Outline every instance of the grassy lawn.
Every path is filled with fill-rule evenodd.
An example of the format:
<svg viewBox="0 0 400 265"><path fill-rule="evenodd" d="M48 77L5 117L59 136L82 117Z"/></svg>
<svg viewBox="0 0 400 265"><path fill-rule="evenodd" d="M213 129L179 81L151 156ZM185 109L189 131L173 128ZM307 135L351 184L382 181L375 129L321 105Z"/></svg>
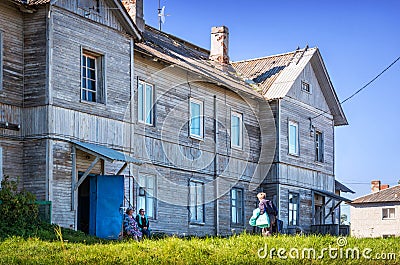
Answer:
<svg viewBox="0 0 400 265"><path fill-rule="evenodd" d="M260 236L246 234L227 238L206 238L202 239L196 238L184 239L173 237L155 240L144 240L140 242L130 241L118 241L108 242L91 240L90 242L77 243L61 241L44 241L37 238L31 238L25 239L18 237L7 238L0 242L0 264L262 264L266 263L277 264L400 264L400 238L376 239L369 239L341 238L326 236L288 236L282 235L275 237L264 238Z"/></svg>

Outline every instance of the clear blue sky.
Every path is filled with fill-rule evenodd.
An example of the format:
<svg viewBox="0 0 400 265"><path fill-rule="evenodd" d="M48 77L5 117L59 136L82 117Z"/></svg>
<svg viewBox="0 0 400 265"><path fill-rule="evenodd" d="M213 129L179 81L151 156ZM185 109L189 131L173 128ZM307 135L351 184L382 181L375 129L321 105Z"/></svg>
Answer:
<svg viewBox="0 0 400 265"><path fill-rule="evenodd" d="M161 6L166 6L166 23L162 25L164 31L189 41L199 46L209 49L210 43L210 30L212 26L226 25L230 31L229 53L232 61L266 56L291 51L298 46L302 48L307 45L319 47L340 101L346 98L369 81L385 68L395 59L400 56L400 0L324 1L318 0L308 1L262 0L234 1L222 0L185 1L179 0L161 0ZM379 179L385 184L396 185L400 177L400 61L388 71L354 98L342 105L350 125L336 128L335 134L336 160L335 172L338 179L357 192L352 198L364 195L370 192L370 180ZM157 12L158 0L144 0L145 19L147 24L158 28Z"/></svg>

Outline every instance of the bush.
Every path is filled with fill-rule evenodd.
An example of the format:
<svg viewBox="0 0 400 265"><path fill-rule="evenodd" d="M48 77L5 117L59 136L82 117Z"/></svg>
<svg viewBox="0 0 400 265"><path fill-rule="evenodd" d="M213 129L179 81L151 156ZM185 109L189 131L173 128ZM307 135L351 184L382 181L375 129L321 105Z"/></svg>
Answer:
<svg viewBox="0 0 400 265"><path fill-rule="evenodd" d="M38 215L38 207L35 203L36 198L33 194L24 190L18 190L18 181L11 181L7 175L1 183L0 196L0 239L11 235L28 236L36 231L40 222Z"/></svg>

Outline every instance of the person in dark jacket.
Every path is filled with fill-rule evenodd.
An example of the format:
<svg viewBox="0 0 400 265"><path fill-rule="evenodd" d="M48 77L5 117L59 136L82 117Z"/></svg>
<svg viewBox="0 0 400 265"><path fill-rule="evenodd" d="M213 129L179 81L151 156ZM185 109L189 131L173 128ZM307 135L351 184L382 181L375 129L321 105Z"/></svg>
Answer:
<svg viewBox="0 0 400 265"><path fill-rule="evenodd" d="M139 213L136 217L136 220L137 222L141 232L142 232L143 236L149 237L150 239L151 233L150 235L149 222L147 215L145 215L145 210L140 208Z"/></svg>
<svg viewBox="0 0 400 265"><path fill-rule="evenodd" d="M133 212L134 212L133 208L129 208L126 210L126 214L124 216L123 225L124 231L124 235L128 236L138 241L139 241L142 236L142 234L134 217L133 216Z"/></svg>
<svg viewBox="0 0 400 265"><path fill-rule="evenodd" d="M276 225L277 218L276 217L278 213L278 211L276 207L272 201L266 199L266 194L262 192L257 194L257 196L260 202L259 203L260 215L264 214L265 210L267 212L270 222L270 227L268 228L263 228L261 233L265 236L270 236L275 229Z"/></svg>

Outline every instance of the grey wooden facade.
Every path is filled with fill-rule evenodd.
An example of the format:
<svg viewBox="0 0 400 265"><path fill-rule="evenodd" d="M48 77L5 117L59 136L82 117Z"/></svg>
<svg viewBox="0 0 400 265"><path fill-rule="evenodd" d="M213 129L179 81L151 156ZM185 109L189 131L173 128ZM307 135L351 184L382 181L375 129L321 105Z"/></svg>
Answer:
<svg viewBox="0 0 400 265"><path fill-rule="evenodd" d="M209 51L147 26L141 33L118 0L78 1L65 0L29 2L0 0L0 27L2 71L0 98L1 122L0 146L2 150L3 173L12 177L22 176L21 188L34 192L39 200L52 201L52 222L75 229L79 228L78 212L80 193L74 187L78 182L78 174L121 174L125 176L125 207L131 205L138 207L142 190L138 182L142 176L155 180L150 195L153 199L152 229L172 234L225 235L245 230L252 231L248 221L257 202L256 193L262 190L279 206L279 218L283 220L288 233L291 228L288 224L288 192L300 194L299 227L307 231L315 221L315 191L334 192L334 126L347 123L330 83L318 50L304 51L303 55L297 51L286 59L291 84L280 97L271 97L261 89L262 82L255 88L245 82L247 74L235 63L222 64L208 59ZM82 99L82 58L84 54L95 55L99 63L101 90L95 103ZM143 161L142 165L113 162L76 146L72 141L87 142L107 147ZM153 87L153 122L147 125L138 119L138 82L145 82ZM189 136L190 99L203 103L203 136L199 139ZM190 189L191 181L204 185L202 212L205 218L200 222L191 221ZM243 127L242 145L239 149L231 146L231 116L233 112L241 114ZM299 130L299 155L288 155L288 121L297 121ZM233 223L232 188L241 192L241 222ZM315 161L315 130L324 134L324 159L322 163ZM312 86L312 94L301 91L301 83L304 79ZM279 76L268 85L279 85ZM330 203L323 211L329 214ZM81 2L89 3L92 7L82 6Z"/></svg>
<svg viewBox="0 0 400 265"><path fill-rule="evenodd" d="M311 225L339 224L340 217L337 207L344 198L335 195L334 152L334 127L348 124L337 98L318 49L305 47L289 53L233 63L234 67L244 78L253 80L260 87L260 92L268 101L272 110L277 132L276 151L273 164L261 187L279 208L278 218L283 221L284 231L288 233L303 232L311 232ZM289 153L289 126L292 122L297 124L298 132L298 149L296 154ZM299 197L295 213L297 220L296 224L290 223L289 216L291 212L289 198L289 193ZM322 135L321 153L320 162L316 155L316 133ZM309 91L305 90L302 86L304 82L308 85Z"/></svg>

